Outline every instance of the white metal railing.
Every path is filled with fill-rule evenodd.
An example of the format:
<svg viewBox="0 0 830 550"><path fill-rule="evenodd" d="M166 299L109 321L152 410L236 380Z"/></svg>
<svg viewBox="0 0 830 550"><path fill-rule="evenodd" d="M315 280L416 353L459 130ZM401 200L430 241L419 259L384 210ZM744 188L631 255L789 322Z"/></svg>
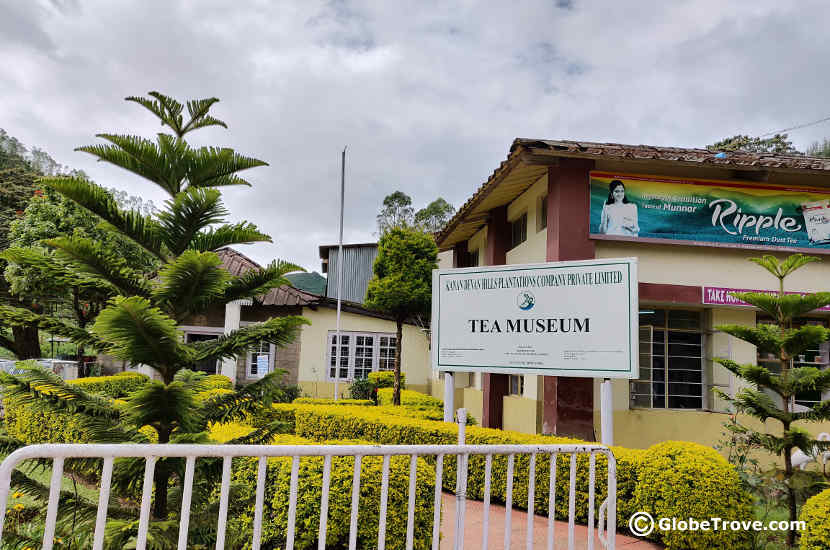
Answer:
<svg viewBox="0 0 830 550"><path fill-rule="evenodd" d="M504 549L510 549L512 529L511 516L515 460L516 455L528 455L527 550L534 548L533 529L537 456L550 455L548 496L547 549L554 549L555 522L556 470L559 455L570 455L568 507L568 549L574 549L575 535L577 456L586 453L589 458L588 531L587 549L594 549L596 456L601 455L607 458L607 496L600 506L597 536L605 549L613 550L615 546L616 520L616 461L609 448L596 445L233 445L46 444L29 446L13 452L0 465L0 537L1 543L12 472L23 460L53 458L49 498L42 548L48 550L53 546L64 460L75 458L103 458L97 517L94 531L93 550L100 550L103 546L114 458L146 458L136 549L146 550L155 465L158 458L186 458L186 464L182 495L178 548L184 550L187 544L194 473L196 458L223 458L216 550L224 549L228 510L232 459L236 457L259 457L251 550L259 550L261 541L267 457L292 457L286 540L286 549L293 550L300 458L305 457L324 457L319 528L319 549L325 549L332 457L355 457L350 520L349 549L356 549L358 511L362 456L383 456L377 549L383 550L385 545L390 463L391 456L410 456L406 543L407 550L412 550L415 534L416 463L418 457L435 457L435 480L432 543L433 550L439 549L443 465L444 457L458 456L456 484L456 520L453 549L464 549L464 525L469 455L483 455L485 459L482 548L488 548L492 464L494 454L507 456ZM459 441L464 441L464 424L460 422ZM602 528L607 515L607 529Z"/></svg>

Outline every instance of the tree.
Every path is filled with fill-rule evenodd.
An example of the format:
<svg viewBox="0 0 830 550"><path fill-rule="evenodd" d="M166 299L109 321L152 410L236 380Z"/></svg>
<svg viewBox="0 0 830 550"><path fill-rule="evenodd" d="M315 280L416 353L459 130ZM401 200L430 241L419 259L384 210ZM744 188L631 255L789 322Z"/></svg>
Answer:
<svg viewBox="0 0 830 550"><path fill-rule="evenodd" d="M801 153L793 147L792 142L787 139L788 134L777 134L768 138L752 137L745 135L737 135L723 139L713 144L707 146L706 148L712 151L760 153L789 154L801 155Z"/></svg>
<svg viewBox="0 0 830 550"><path fill-rule="evenodd" d="M378 245L378 255L373 266L374 276L368 283L366 305L370 308L387 314L395 318L397 331L394 368L395 378L393 403L400 406L400 386L402 335L402 325L407 319L417 315L426 315L430 312L431 294L432 270L437 268L437 247L432 236L410 228L394 227L383 234Z"/></svg>
<svg viewBox="0 0 830 550"><path fill-rule="evenodd" d="M414 224L419 228L428 233L435 233L441 230L455 213L455 208L444 200L443 198L439 197L424 208L417 211L414 216Z"/></svg>
<svg viewBox="0 0 830 550"><path fill-rule="evenodd" d="M381 211L377 216L378 232L381 236L387 231L395 227L411 227L413 224L414 211L410 197L401 191L396 191L384 198Z"/></svg>
<svg viewBox="0 0 830 550"><path fill-rule="evenodd" d="M98 290L95 285L86 284L82 279L67 276L68 265L49 248L40 244L45 241L63 236L86 238L98 243L107 254L122 258L135 269L142 272L149 272L159 266L149 253L132 241L115 232L99 228L101 219L47 187L44 192L38 191L30 201L22 215L12 223L9 238L10 248L1 254L9 262L4 273L10 292L25 303L48 305L57 313L67 311L74 317L77 325L83 329L92 322L105 305L109 295ZM80 363L84 356L84 348L81 344L77 350L77 358ZM25 265L18 264L16 258L21 260ZM140 205L145 204L140 199L136 199Z"/></svg>
<svg viewBox="0 0 830 550"><path fill-rule="evenodd" d="M29 201L41 187L36 180L40 175L27 158L28 152L25 146L0 128L0 250L9 247L9 233L12 223L22 215ZM4 330L0 335L0 347L6 348L19 359L35 358L40 356L39 332L36 326L30 323L10 327L10 334ZM11 304L38 312L42 311L38 304L21 300L11 292L4 278L0 278L0 303ZM6 264L0 260L0 270Z"/></svg>
<svg viewBox="0 0 830 550"><path fill-rule="evenodd" d="M733 325L718 326L717 329L756 346L759 353L773 354L775 358L772 368L750 364L741 365L728 359L715 360L751 386L741 390L733 397L717 390L718 395L733 405L738 412L747 414L764 422L768 419L773 419L782 424L782 435L757 431L739 424L729 427L732 431L743 436L756 447L783 458L784 464L783 474L788 493L789 520L794 522L797 518L796 491L790 482L794 474L791 455L794 448L798 448L810 456L830 448L830 442L817 441L805 430L793 423L830 420L830 399L796 410L795 399L797 394L807 391L822 392L830 388L830 370L821 370L814 367L794 367L794 358L809 348L816 347L830 337L830 330L819 326L809 325L796 329L791 328L793 319L830 303L830 291L805 295L785 294L784 279L794 271L818 258L796 254L781 262L771 255L750 259L771 273L779 282L778 293L774 295L752 292L730 293L735 297L756 307L773 318L775 324L763 324L753 327ZM795 532L788 531L788 546L794 545Z"/></svg>
<svg viewBox="0 0 830 550"><path fill-rule="evenodd" d="M228 246L271 240L248 222L228 223L219 188L229 185L250 185L238 172L267 164L224 147L191 147L183 137L198 128L227 125L208 113L218 98L187 101L185 105L156 91L148 97L127 97L152 112L171 133L160 132L155 140L129 135L99 134L107 143L77 149L149 180L171 196L156 215L146 215L134 210L123 210L107 190L80 177L61 176L44 179L48 186L100 218L106 229L134 242L157 260L160 268L146 274L90 237L67 235L45 241L61 263L54 266L54 274L73 278L108 296L108 302L88 329L61 319L11 306L0 306L0 320L10 324L32 323L87 348L154 369L162 377L130 396L125 407L87 393L34 366L21 377L0 373L6 398L27 400L34 408L69 411L82 420L94 442L205 442L204 428L208 423L228 421L262 409L279 390L280 375L275 373L237 391L212 396L199 407L194 396L199 387L176 376L204 360L236 357L261 341L283 346L293 340L306 319L294 316L275 318L242 328L211 341L184 343L177 328L183 320L235 300L255 298L287 282L282 275L301 268L286 262L274 262L267 267L235 278L222 268L216 250ZM159 461L154 482L153 522L162 548L165 525L170 525L169 488L181 485L185 468L181 460ZM123 461L113 474L113 486L124 498L133 494L141 477L136 461ZM240 443L268 441L275 427L266 425ZM44 493L31 479L19 489L35 497ZM37 266L36 258L16 257L15 261L25 266ZM135 525L126 519L123 530L134 533ZM21 444L5 440L6 451ZM83 464L66 467L83 470Z"/></svg>

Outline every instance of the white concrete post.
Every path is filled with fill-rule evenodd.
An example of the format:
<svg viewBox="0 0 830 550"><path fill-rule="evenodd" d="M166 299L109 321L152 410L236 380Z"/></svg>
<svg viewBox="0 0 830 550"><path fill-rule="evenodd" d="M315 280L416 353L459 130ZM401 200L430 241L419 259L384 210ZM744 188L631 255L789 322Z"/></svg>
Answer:
<svg viewBox="0 0 830 550"><path fill-rule="evenodd" d="M611 379L604 379L601 383L601 441L602 445L613 446L613 406L612 383Z"/></svg>
<svg viewBox="0 0 830 550"><path fill-rule="evenodd" d="M444 372L444 401L443 399L444 406L443 410L444 416L444 422L453 422L454 404L454 383L453 374L450 372Z"/></svg>
<svg viewBox="0 0 830 550"><path fill-rule="evenodd" d="M234 301L226 304L225 309L225 313L224 334L228 334L240 328L241 305L241 301ZM224 358L222 361L221 374L228 377L236 386L236 374L237 358Z"/></svg>

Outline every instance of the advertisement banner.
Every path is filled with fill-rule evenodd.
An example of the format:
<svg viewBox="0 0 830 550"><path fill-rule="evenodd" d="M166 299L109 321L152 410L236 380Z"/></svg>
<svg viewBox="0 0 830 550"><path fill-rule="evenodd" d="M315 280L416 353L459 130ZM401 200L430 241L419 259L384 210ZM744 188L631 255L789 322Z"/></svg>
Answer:
<svg viewBox="0 0 830 550"><path fill-rule="evenodd" d="M592 237L655 241L674 241L744 248L788 248L830 253L830 189L725 181L670 178L592 171L590 175L590 232Z"/></svg>
<svg viewBox="0 0 830 550"><path fill-rule="evenodd" d="M432 367L442 371L452 371L606 378L638 378L638 283L636 258L624 258L538 264L496 266L433 270L432 331Z"/></svg>

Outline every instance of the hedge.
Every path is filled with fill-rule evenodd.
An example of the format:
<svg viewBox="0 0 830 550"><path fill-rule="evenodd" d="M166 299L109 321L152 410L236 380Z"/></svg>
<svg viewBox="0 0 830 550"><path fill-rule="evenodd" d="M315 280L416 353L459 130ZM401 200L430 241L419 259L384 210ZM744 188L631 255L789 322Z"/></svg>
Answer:
<svg viewBox="0 0 830 550"><path fill-rule="evenodd" d="M232 380L226 376L217 374L209 375L200 381L200 384L207 389L225 389L232 390L234 386Z"/></svg>
<svg viewBox="0 0 830 550"><path fill-rule="evenodd" d="M262 546L267 549L285 547L290 488L291 458L268 458L267 466ZM308 457L300 460L294 549L317 548L324 458ZM350 457L333 457L331 468L326 548L346 548L348 544L354 459ZM253 524L258 458L234 459L232 477L235 492L230 507L228 532L242 540L250 540ZM357 541L357 548L375 548L377 544L382 463L383 458L367 456L362 459ZM390 464L387 517L386 548L405 549L408 500L409 456L392 457ZM424 550L431 548L435 472L424 459L418 459L416 466L416 492L414 548ZM210 434L220 443L245 435L251 428L242 424L212 426ZM297 445L317 444L317 442L291 435L275 436L274 444ZM359 441L327 441L326 444L363 443Z"/></svg>
<svg viewBox="0 0 830 550"><path fill-rule="evenodd" d="M799 547L802 550L830 550L830 489L828 489L808 499L802 508L799 519L806 523L806 530L801 532Z"/></svg>
<svg viewBox="0 0 830 550"><path fill-rule="evenodd" d="M394 389L390 388L383 388L378 390L378 395L379 405L383 406L387 406L387 413L399 416L411 416L414 414L425 419L437 421L443 421L444 416L443 407L443 401L434 397L412 390L401 390L401 405L397 407L392 406ZM475 425L477 420L471 415L467 415L467 425Z"/></svg>
<svg viewBox="0 0 830 550"><path fill-rule="evenodd" d="M748 510L749 497L743 490L733 468L713 450L699 445L673 442L658 445L647 451L612 446L617 462L617 526L626 527L630 516L637 511L648 511L656 517L686 517L697 512L699 506L708 507L700 518L705 519L719 513L724 517L743 519ZM452 444L457 442L457 428L454 424L389 415L385 407L335 407L277 404L273 406L279 417L294 424L296 435L318 441L353 438L384 444ZM583 442L565 438L521 433L477 427L467 427L465 441L469 444L578 444ZM728 546L731 550L745 548L741 535L719 530L709 538L700 538L700 543L672 538L666 539L667 548L699 549ZM577 459L576 499L576 520L587 521L588 481L589 475L588 458L583 455ZM540 456L536 463L535 498L534 507L537 514L547 514L548 506L549 458ZM570 457L566 454L557 460L556 517L566 520ZM524 455L515 458L513 504L517 508L526 508L528 479L528 456ZM469 462L467 494L470 498L483 499L484 457L471 457ZM506 501L506 457L495 456L492 463L491 494L494 501ZM595 504L597 508L605 497L607 489L607 465L604 457L597 456ZM443 487L453 492L455 481L455 459L445 459ZM662 467L645 465L650 460ZM663 500L652 499L659 494Z"/></svg>
<svg viewBox="0 0 830 550"><path fill-rule="evenodd" d="M656 444L648 449L642 457L638 473L638 480L634 493L634 509L649 511L654 518L671 517L681 519L693 518L701 520L717 517L749 521L753 520L752 498L742 489L737 471L714 449L693 442L667 441ZM669 548L699 549L714 548L728 548L732 550L751 548L752 538L749 531L686 531L676 530L662 531L655 529L649 538L659 540Z"/></svg>
<svg viewBox="0 0 830 550"><path fill-rule="evenodd" d="M81 378L67 381L68 384L77 386L87 392L101 395L115 399L119 399L140 388L149 381L149 377L143 374L135 372L123 372L110 376L104 376Z"/></svg>
<svg viewBox="0 0 830 550"><path fill-rule="evenodd" d="M374 383L377 388L394 388L394 371L377 371L368 373L368 379ZM406 389L406 378L405 373L400 372L401 390Z"/></svg>
<svg viewBox="0 0 830 550"><path fill-rule="evenodd" d="M37 412L16 400L3 398L4 420L8 434L28 444L47 443L82 443L90 441L78 418L70 413L64 412ZM91 377L66 381L70 385L77 386L87 392L111 398L118 404L122 398L146 384L149 378L141 373L125 372L113 376Z"/></svg>
<svg viewBox="0 0 830 550"><path fill-rule="evenodd" d="M343 398L336 400L329 398L316 398L302 397L294 400L292 403L296 404L313 405L343 405L366 406L373 406L375 405L373 401L369 399L355 399Z"/></svg>

